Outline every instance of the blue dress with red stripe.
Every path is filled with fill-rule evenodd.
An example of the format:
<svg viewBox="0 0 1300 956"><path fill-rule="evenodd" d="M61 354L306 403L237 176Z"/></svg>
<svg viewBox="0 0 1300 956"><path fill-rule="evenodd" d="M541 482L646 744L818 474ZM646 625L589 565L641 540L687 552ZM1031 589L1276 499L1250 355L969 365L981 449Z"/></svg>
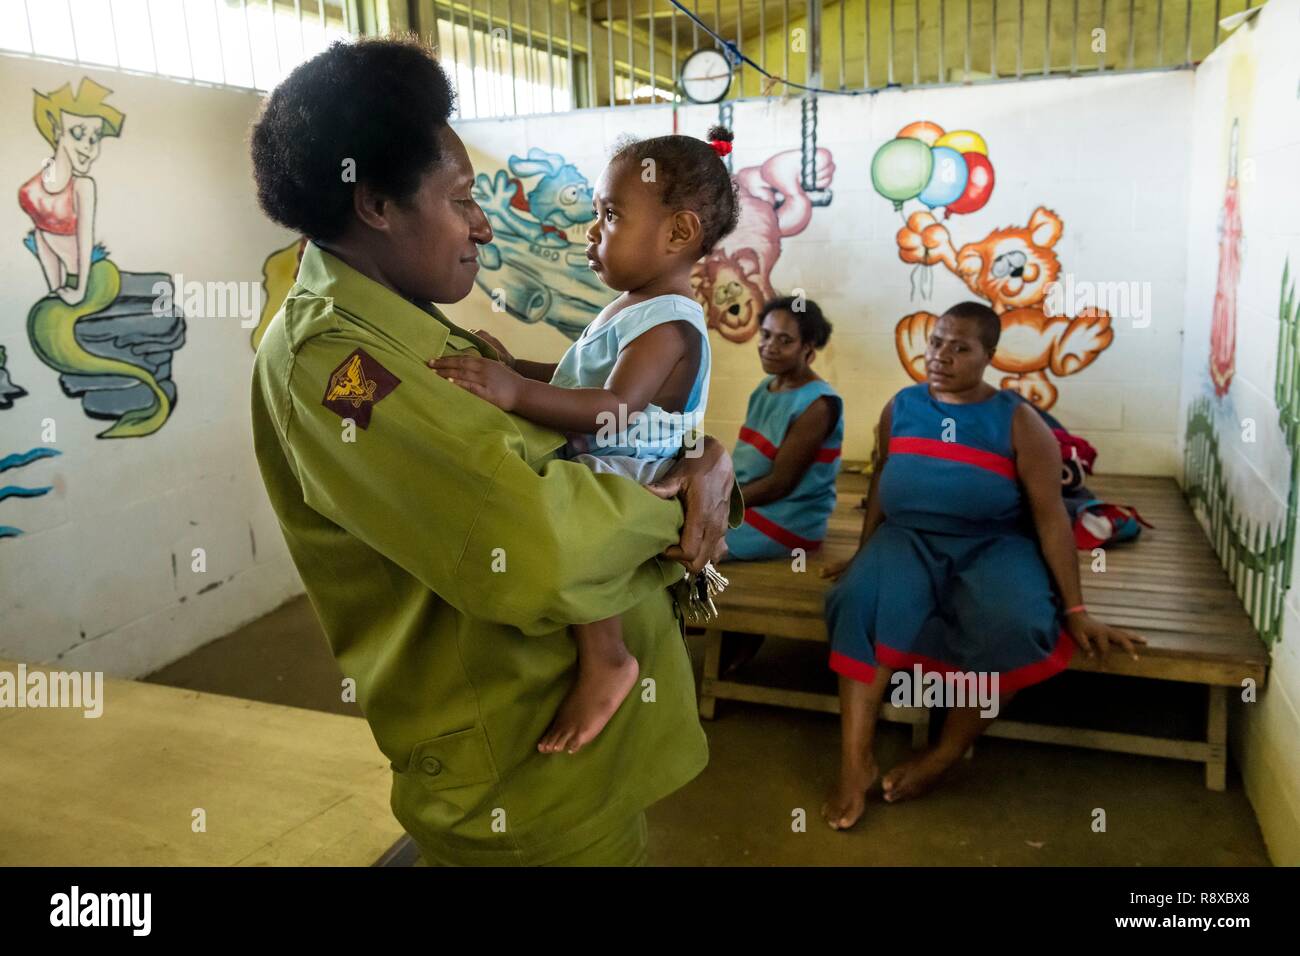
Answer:
<svg viewBox="0 0 1300 956"><path fill-rule="evenodd" d="M825 599L832 648L830 668L851 678L870 683L878 665L911 670L918 663L924 672L999 673L999 690L1009 692L1045 679L1067 667L1074 644L1061 627L1060 607L1022 498L1012 443L1012 417L1023 398L1007 389L984 401L967 404L942 403L931 396L926 382L900 390L894 399L889 445L878 488L884 519Z"/></svg>
<svg viewBox="0 0 1300 956"><path fill-rule="evenodd" d="M811 465L791 493L772 503L746 508L743 525L727 533L728 558L746 560L791 556L793 549L816 550L825 537L827 522L836 504L835 482L839 469L843 430L842 399L826 381L817 378L794 390L769 391L774 376L766 376L750 396L746 417L733 456L736 477L741 486L768 474L789 428L817 399L830 398L835 408L835 423Z"/></svg>

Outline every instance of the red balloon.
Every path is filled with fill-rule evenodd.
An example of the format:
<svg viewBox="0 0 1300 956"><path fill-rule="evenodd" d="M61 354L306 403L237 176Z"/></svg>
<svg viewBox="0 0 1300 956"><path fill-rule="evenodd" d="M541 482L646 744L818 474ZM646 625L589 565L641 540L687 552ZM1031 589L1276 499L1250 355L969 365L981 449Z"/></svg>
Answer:
<svg viewBox="0 0 1300 956"><path fill-rule="evenodd" d="M978 210L986 204L991 196L995 183L994 170L987 156L974 152L962 153L968 168L967 185L961 196L947 206L945 218L953 214L967 214Z"/></svg>

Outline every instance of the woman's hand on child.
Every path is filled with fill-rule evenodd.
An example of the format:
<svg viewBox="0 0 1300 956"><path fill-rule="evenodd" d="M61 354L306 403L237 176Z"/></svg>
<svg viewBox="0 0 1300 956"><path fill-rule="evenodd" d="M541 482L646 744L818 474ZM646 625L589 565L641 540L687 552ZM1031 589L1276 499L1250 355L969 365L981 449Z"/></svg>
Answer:
<svg viewBox="0 0 1300 956"><path fill-rule="evenodd" d="M1137 660L1138 656L1134 645L1144 645L1148 642L1142 637L1124 629L1110 626L1092 617L1084 610L1066 616L1065 626L1071 636L1089 658L1099 654L1104 657L1112 643L1123 648L1133 660Z"/></svg>
<svg viewBox="0 0 1300 956"><path fill-rule="evenodd" d="M720 442L711 437L704 437L700 455L683 457L664 478L644 487L663 498L681 497L684 501L685 513L680 543L665 549L664 558L678 561L693 573L701 571L717 552L728 528L731 494L734 483L734 470L730 456Z"/></svg>
<svg viewBox="0 0 1300 956"><path fill-rule="evenodd" d="M430 360L427 365L449 381L507 411L513 411L519 396L523 378L501 362L475 356L454 356Z"/></svg>
<svg viewBox="0 0 1300 956"><path fill-rule="evenodd" d="M515 358L499 340L489 333L481 329L474 329L473 333L493 347L501 361L507 366L513 370L516 366L516 362Z"/></svg>

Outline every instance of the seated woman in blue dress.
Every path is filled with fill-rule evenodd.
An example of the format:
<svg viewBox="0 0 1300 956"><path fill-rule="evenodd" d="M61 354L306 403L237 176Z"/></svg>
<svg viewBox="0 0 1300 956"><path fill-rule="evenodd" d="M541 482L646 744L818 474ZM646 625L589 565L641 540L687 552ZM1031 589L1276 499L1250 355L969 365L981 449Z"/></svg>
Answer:
<svg viewBox="0 0 1300 956"><path fill-rule="evenodd" d="M880 776L873 754L874 729L885 692L920 673L925 684L937 673L955 689L958 676L981 678L1001 706L1018 690L1064 670L1076 648L1091 656L1116 643L1132 656L1143 638L1091 618L1082 602L1075 547L1059 484L1060 455L1056 438L1033 408L1014 391L996 389L983 380L1001 331L998 316L986 305L965 301L938 318L926 350L927 382L902 389L884 408L878 429L877 456L857 555L822 572L839 580L825 599L832 669L839 674L842 732L840 780L829 791L822 813L832 829L852 828L865 810L865 796ZM950 706L937 744L888 771L880 785L888 803L920 795L965 753L999 708L969 705Z"/></svg>
<svg viewBox="0 0 1300 956"><path fill-rule="evenodd" d="M831 326L816 303L805 298L783 297L766 302L760 314L759 356L765 375L750 397L745 421L732 457L746 507L742 526L728 531L719 560L791 559L799 549L806 555L819 548L826 533L827 520L834 509L843 429L842 402L835 390L811 369L816 353L828 343ZM762 645L763 636L725 632L721 649L721 674L729 675L751 659Z"/></svg>
<svg viewBox="0 0 1300 956"><path fill-rule="evenodd" d="M765 376L751 395L732 461L746 506L743 525L726 533L726 558L752 560L792 556L797 548L806 553L819 549L836 502L835 482L839 469L843 429L841 397L811 367L817 353L829 340L831 326L816 303L805 298L783 297L766 302L760 314L759 356Z"/></svg>

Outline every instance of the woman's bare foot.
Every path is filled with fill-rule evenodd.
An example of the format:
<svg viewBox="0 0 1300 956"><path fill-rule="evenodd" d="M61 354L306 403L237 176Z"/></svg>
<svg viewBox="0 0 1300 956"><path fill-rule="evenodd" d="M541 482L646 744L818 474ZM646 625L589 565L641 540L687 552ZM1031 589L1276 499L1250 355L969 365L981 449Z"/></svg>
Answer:
<svg viewBox="0 0 1300 956"><path fill-rule="evenodd" d="M886 802L893 803L921 796L930 790L940 779L961 758L961 753L951 754L938 748L929 748L893 767L885 776L882 783L883 797Z"/></svg>
<svg viewBox="0 0 1300 956"><path fill-rule="evenodd" d="M543 753L575 753L598 735L631 691L639 674L639 666L635 658L623 648L622 653L604 657L592 654L580 655L577 679L560 705L551 725L538 743L538 750Z"/></svg>
<svg viewBox="0 0 1300 956"><path fill-rule="evenodd" d="M842 764L839 781L829 789L821 814L833 830L846 830L852 828L864 813L867 793L874 787L879 777L877 764L873 761L855 766Z"/></svg>

